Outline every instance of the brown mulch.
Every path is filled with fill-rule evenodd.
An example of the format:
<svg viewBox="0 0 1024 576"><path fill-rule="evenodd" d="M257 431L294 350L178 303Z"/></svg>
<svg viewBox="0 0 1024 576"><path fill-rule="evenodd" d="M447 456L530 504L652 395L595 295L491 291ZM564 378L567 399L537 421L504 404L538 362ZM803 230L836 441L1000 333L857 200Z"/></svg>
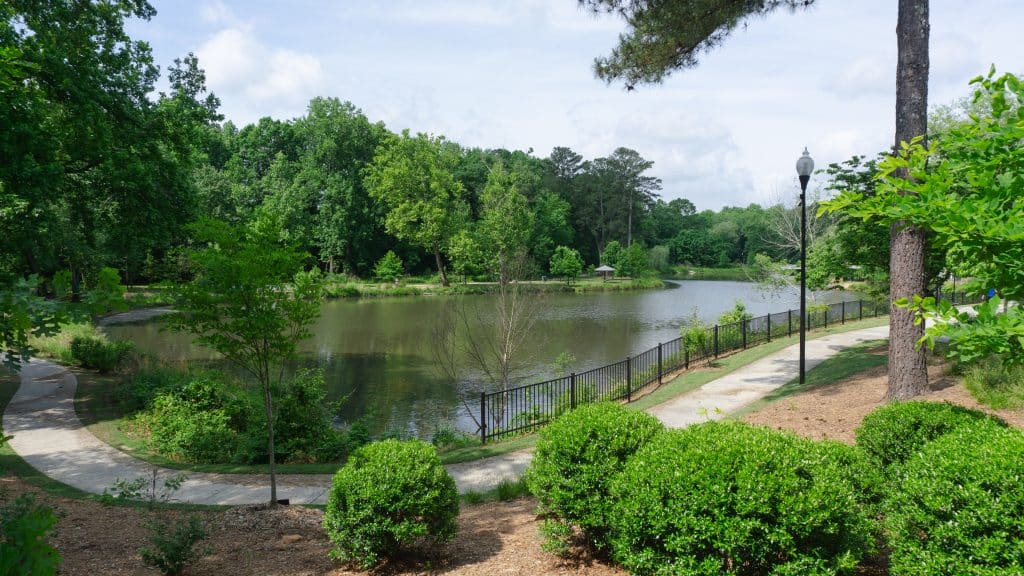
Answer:
<svg viewBox="0 0 1024 576"><path fill-rule="evenodd" d="M867 414L883 404L888 382L886 366L879 366L839 382L777 401L743 418L746 422L787 430L812 439L832 439L852 444L855 440L855 430ZM930 391L918 399L934 401L946 401L997 415L1015 427L1024 428L1024 410L993 410L978 403L964 387L960 378L950 374L948 365L934 358L929 368ZM887 348L883 345L870 352L885 355Z"/></svg>
<svg viewBox="0 0 1024 576"><path fill-rule="evenodd" d="M515 575L530 576L553 574L568 575L622 576L627 573L617 568L585 559L564 560L541 550L534 499L522 498L513 501L463 505L459 518L460 531L455 540L434 553L398 561L367 573L347 570L327 557L332 546L322 530L322 510L294 506L271 509L261 506L247 506L197 512L210 536L200 544L210 552L184 572L188 575L229 575L346 576L355 574L388 576L440 574L466 576ZM23 492L35 492L38 498L56 509L60 518L53 541L63 559L60 574L70 576L96 576L159 575L159 571L144 564L138 550L149 543L146 522L155 517L170 520L186 517L191 512L101 505L95 502L57 497L36 488L13 476L0 477L0 492L11 498Z"/></svg>

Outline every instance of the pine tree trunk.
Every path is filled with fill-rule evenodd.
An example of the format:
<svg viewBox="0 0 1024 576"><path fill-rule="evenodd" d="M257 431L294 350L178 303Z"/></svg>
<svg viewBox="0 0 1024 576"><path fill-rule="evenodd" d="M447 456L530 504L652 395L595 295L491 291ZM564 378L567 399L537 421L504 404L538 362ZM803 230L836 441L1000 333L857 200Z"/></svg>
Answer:
<svg viewBox="0 0 1024 576"><path fill-rule="evenodd" d="M914 325L914 314L891 303L897 299L923 295L925 287L924 276L925 235L923 230L896 222L891 229L890 280L891 301L888 400L905 400L928 390L928 381L925 349L915 350L916 343L923 334L924 325ZM896 146L927 133L927 99L929 64L929 0L900 0L897 29L898 53L896 111Z"/></svg>

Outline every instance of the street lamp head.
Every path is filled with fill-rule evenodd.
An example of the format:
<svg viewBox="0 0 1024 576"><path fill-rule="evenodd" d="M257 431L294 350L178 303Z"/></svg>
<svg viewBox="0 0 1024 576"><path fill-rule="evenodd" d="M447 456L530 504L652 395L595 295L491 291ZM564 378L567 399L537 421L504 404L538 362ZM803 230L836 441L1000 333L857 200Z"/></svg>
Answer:
<svg viewBox="0 0 1024 576"><path fill-rule="evenodd" d="M809 177L813 171L814 165L814 161L809 155L807 148L805 147L801 157L797 160L796 167L797 172L800 177Z"/></svg>

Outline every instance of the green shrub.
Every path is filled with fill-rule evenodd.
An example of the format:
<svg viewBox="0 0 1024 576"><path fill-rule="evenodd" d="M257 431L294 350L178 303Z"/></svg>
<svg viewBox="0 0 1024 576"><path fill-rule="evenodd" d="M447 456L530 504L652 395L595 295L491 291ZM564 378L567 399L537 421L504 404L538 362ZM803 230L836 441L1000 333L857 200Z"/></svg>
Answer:
<svg viewBox="0 0 1024 576"><path fill-rule="evenodd" d="M747 311L746 306L741 300L737 299L734 303L734 307L721 314L718 319L718 324L723 325L737 323L753 319L753 314Z"/></svg>
<svg viewBox="0 0 1024 576"><path fill-rule="evenodd" d="M867 415L856 432L857 445L863 449L873 463L887 473L893 465L900 464L913 454L919 451L929 442L963 425L984 422L997 426L1006 426L1001 420L978 411L947 403L920 401L894 402L879 408Z"/></svg>
<svg viewBox="0 0 1024 576"><path fill-rule="evenodd" d="M70 347L71 355L75 362L86 368L96 370L102 373L109 373L117 370L129 356L134 348L131 342L125 341L109 342L105 338L88 336L76 336L71 340Z"/></svg>
<svg viewBox="0 0 1024 576"><path fill-rule="evenodd" d="M541 431L533 459L526 473L526 482L531 492L536 496L543 511L554 519L579 528L590 544L600 548L604 546L612 503L608 494L608 483L615 474L620 471L629 457L664 428L659 421L646 413L628 410L620 405L606 403L586 405L565 414Z"/></svg>
<svg viewBox="0 0 1024 576"><path fill-rule="evenodd" d="M344 467L335 474L324 516L325 531L335 546L332 555L340 560L353 563L365 568L377 564L381 558L391 556L403 548L419 544L435 545L452 540L457 530L458 495L454 480L442 466L434 448L429 444L419 441L386 440L366 445L353 453Z"/></svg>
<svg viewBox="0 0 1024 576"><path fill-rule="evenodd" d="M83 296L82 300L91 314L97 315L112 311L122 310L127 307L124 297L124 290L118 270L110 267L105 267L100 269L92 280L92 286Z"/></svg>
<svg viewBox="0 0 1024 576"><path fill-rule="evenodd" d="M868 507L861 503L850 471L834 459L835 445L826 446L785 433L743 424L713 422L665 432L640 449L612 481L610 491L613 501L611 543L614 557L634 574L739 575L849 574L873 543L876 528Z"/></svg>
<svg viewBox="0 0 1024 576"><path fill-rule="evenodd" d="M103 338L102 334L90 323L77 323L61 324L57 333L44 336L36 335L30 336L29 341L30 346L37 351L40 355L55 359L66 364L72 364L76 362L71 352L71 341L78 337Z"/></svg>
<svg viewBox="0 0 1024 576"><path fill-rule="evenodd" d="M37 502L32 494L23 494L17 498L0 506L0 574L6 575L37 576L47 576L56 573L61 560L59 552L46 540L58 521L52 509Z"/></svg>
<svg viewBox="0 0 1024 576"><path fill-rule="evenodd" d="M697 309L695 307L690 316L684 323L680 330L680 335L682 339L682 345L686 353L692 358L702 358L707 359L709 363L713 354L713 327L705 323L701 318Z"/></svg>
<svg viewBox="0 0 1024 576"><path fill-rule="evenodd" d="M886 504L886 530L891 550L891 573L895 576L957 576L965 574L991 576L1024 573L1024 485L1024 436L1019 431L976 424L956 428L909 457L896 472L899 490L893 491Z"/></svg>
<svg viewBox="0 0 1024 576"><path fill-rule="evenodd" d="M326 401L327 392L322 371L305 369L290 378L276 396L274 422L277 443L276 450L282 460L288 460L298 453L314 456L328 441L334 444L332 422L332 405Z"/></svg>
<svg viewBox="0 0 1024 576"><path fill-rule="evenodd" d="M197 516L193 515L184 521L179 521L170 526L165 522L153 520L146 525L150 532L149 539L153 547L144 547L139 550L141 557L146 564L157 568L163 574L167 576L177 576L183 573L186 566L202 554L194 546L200 541L206 538L207 534Z"/></svg>

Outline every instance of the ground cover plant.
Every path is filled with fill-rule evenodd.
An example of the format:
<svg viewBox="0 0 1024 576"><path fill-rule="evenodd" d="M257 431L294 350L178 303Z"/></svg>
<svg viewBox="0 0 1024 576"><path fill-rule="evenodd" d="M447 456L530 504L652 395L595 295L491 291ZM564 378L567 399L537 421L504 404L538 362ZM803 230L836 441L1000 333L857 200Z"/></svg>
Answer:
<svg viewBox="0 0 1024 576"><path fill-rule="evenodd" d="M432 445L419 441L385 440L369 444L354 452L345 465L334 476L324 516L324 529L335 546L332 555L343 561L367 568L404 550L421 545L433 548L452 539L457 531L456 518L459 512L459 496L454 481L441 464Z"/></svg>
<svg viewBox="0 0 1024 576"><path fill-rule="evenodd" d="M634 574L739 575L851 574L863 556L872 550L876 528L871 506L861 500L861 486L844 458L835 458L835 445L826 446L785 433L737 423L707 423L661 433L635 454L611 483L610 492L613 502L610 539L613 557Z"/></svg>
<svg viewBox="0 0 1024 576"><path fill-rule="evenodd" d="M583 406L563 415L541 431L532 463L526 473L526 480L531 492L538 498L540 508L548 517L546 532L548 547L554 550L564 549L574 529L578 529L588 544L597 548L604 548L612 502L609 497L609 483L612 477L621 470L627 459L664 428L656 418L644 413L629 410L618 404L602 403Z"/></svg>

